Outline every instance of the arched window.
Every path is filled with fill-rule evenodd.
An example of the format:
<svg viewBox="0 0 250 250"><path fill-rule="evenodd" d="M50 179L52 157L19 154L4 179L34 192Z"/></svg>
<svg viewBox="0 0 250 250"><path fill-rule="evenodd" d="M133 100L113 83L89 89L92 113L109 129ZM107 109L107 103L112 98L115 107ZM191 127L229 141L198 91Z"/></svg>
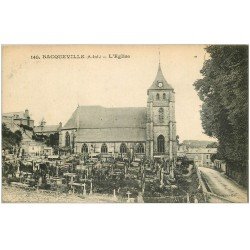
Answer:
<svg viewBox="0 0 250 250"><path fill-rule="evenodd" d="M157 93L156 96L156 100L159 100L160 98L159 93Z"/></svg>
<svg viewBox="0 0 250 250"><path fill-rule="evenodd" d="M75 144L75 134L73 134L71 135L72 139L72 147L74 150Z"/></svg>
<svg viewBox="0 0 250 250"><path fill-rule="evenodd" d="M121 154L126 153L127 153L127 148L125 144L126 143L122 143L120 146L120 152Z"/></svg>
<svg viewBox="0 0 250 250"><path fill-rule="evenodd" d="M144 147L142 143L140 143L137 148L137 153L144 153Z"/></svg>
<svg viewBox="0 0 250 250"><path fill-rule="evenodd" d="M65 145L66 147L70 147L70 135L68 131L67 131L65 135Z"/></svg>
<svg viewBox="0 0 250 250"><path fill-rule="evenodd" d="M84 143L82 146L82 151L81 149L82 153L88 153L88 146Z"/></svg>
<svg viewBox="0 0 250 250"><path fill-rule="evenodd" d="M157 149L158 153L164 153L165 151L165 139L163 135L159 135L157 139Z"/></svg>
<svg viewBox="0 0 250 250"><path fill-rule="evenodd" d="M158 110L159 114L159 122L162 123L164 122L164 109L163 108L159 108L159 112Z"/></svg>
<svg viewBox="0 0 250 250"><path fill-rule="evenodd" d="M166 97L166 94L164 92L163 94L163 98L165 101Z"/></svg>
<svg viewBox="0 0 250 250"><path fill-rule="evenodd" d="M101 153L107 153L108 152L108 148L106 144L104 144L106 143L102 144L101 149Z"/></svg>

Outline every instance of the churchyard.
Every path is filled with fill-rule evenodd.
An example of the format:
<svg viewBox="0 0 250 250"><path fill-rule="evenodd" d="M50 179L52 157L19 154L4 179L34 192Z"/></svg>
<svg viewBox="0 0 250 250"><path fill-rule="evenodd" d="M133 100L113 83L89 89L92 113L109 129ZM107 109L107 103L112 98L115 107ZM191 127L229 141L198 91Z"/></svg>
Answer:
<svg viewBox="0 0 250 250"><path fill-rule="evenodd" d="M197 175L197 171L192 162L185 162L182 158L172 164L163 160L148 161L144 159L137 161L133 161L127 158L102 157L102 154L97 158L88 158L79 153L73 155L57 156L49 158L39 156L22 158L3 159L2 177L3 189L3 194L2 198L3 202L108 202L149 203L153 202L162 203L162 202L173 203L205 202Z"/></svg>

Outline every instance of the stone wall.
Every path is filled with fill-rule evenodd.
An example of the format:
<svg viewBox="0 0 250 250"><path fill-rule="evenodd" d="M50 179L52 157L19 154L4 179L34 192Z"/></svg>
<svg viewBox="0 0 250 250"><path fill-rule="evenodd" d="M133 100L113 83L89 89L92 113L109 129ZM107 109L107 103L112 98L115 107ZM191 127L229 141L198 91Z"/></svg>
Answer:
<svg viewBox="0 0 250 250"><path fill-rule="evenodd" d="M82 147L85 143L87 145L89 154L91 152L97 154L101 153L101 148L103 144L107 144L106 145L108 149L108 154L116 154L114 153L120 154L120 148L121 144L125 144L130 153L136 152L137 147L139 146L139 142L93 142L77 142L75 146L75 149L77 153L81 153L82 151ZM141 142L144 147L144 155L145 153L146 148L146 144L145 142Z"/></svg>

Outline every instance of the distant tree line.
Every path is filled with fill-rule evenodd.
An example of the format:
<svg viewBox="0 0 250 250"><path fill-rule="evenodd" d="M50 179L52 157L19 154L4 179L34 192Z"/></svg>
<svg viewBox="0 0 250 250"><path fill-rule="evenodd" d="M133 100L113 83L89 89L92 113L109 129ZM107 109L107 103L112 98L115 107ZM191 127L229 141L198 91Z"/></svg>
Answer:
<svg viewBox="0 0 250 250"><path fill-rule="evenodd" d="M203 129L207 135L217 138L219 143L218 150L218 156L226 161L227 169L227 174L235 179L242 184L247 185L248 176L247 178L248 170L248 46L243 45L239 46L229 45L214 45L205 47L206 52L210 55L209 59L205 61L201 72L203 78L196 81L194 85L202 102L201 117Z"/></svg>

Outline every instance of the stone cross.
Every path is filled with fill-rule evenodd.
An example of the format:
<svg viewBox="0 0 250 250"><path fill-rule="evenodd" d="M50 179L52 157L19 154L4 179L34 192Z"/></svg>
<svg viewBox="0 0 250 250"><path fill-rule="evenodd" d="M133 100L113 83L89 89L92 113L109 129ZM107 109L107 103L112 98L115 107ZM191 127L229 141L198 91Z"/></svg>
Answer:
<svg viewBox="0 0 250 250"><path fill-rule="evenodd" d="M19 175L20 171L20 164L18 162L17 167L17 172Z"/></svg>
<svg viewBox="0 0 250 250"><path fill-rule="evenodd" d="M140 203L144 203L143 197L141 192L138 193L137 202Z"/></svg>
<svg viewBox="0 0 250 250"><path fill-rule="evenodd" d="M142 194L144 194L145 190L145 181L142 185Z"/></svg>
<svg viewBox="0 0 250 250"><path fill-rule="evenodd" d="M70 178L71 178L70 182L71 182L72 185L74 181L73 178L75 177L71 176Z"/></svg>
<svg viewBox="0 0 250 250"><path fill-rule="evenodd" d="M142 181L146 180L145 179L145 172L143 172L142 175Z"/></svg>
<svg viewBox="0 0 250 250"><path fill-rule="evenodd" d="M196 196L194 196L194 203L198 203L198 200Z"/></svg>
<svg viewBox="0 0 250 250"><path fill-rule="evenodd" d="M161 168L160 173L160 185L161 187L164 186L163 178L164 178L163 168Z"/></svg>
<svg viewBox="0 0 250 250"><path fill-rule="evenodd" d="M86 183L84 183L83 186L83 194L85 197L86 193Z"/></svg>
<svg viewBox="0 0 250 250"><path fill-rule="evenodd" d="M127 202L130 202L130 195L131 193L129 191L126 193L128 196Z"/></svg>
<svg viewBox="0 0 250 250"><path fill-rule="evenodd" d="M90 191L89 195L92 195L93 194L93 190L91 189L93 189L92 184L92 179L90 182Z"/></svg>
<svg viewBox="0 0 250 250"><path fill-rule="evenodd" d="M174 178L174 163L173 160L170 166L170 177L173 178Z"/></svg>

